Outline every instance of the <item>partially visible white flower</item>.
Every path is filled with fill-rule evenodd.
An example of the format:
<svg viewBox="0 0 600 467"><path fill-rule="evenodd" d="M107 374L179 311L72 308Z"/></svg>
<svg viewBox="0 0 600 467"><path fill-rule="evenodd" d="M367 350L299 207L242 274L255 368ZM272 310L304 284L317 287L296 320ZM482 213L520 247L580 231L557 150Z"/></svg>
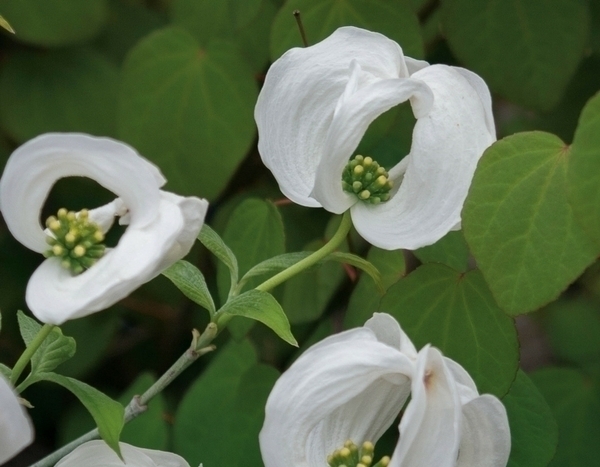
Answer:
<svg viewBox="0 0 600 467"><path fill-rule="evenodd" d="M17 395L7 380L0 373L0 465L9 460L30 444L33 440L34 436L33 428L29 417L21 404Z"/></svg>
<svg viewBox="0 0 600 467"><path fill-rule="evenodd" d="M166 180L155 166L126 144L107 138L99 138L81 134L55 134L49 133L38 137L22 145L11 155L0 181L0 208L10 232L28 248L41 253L50 249L47 240L48 234L40 224L40 212L51 188L58 179L71 176L84 176L92 179L118 196L116 200L102 207L89 211L89 218L105 233L111 226L116 215L121 217L121 222L130 224L114 249L109 249L93 266L77 276L61 266L60 258L47 258L34 273L27 286L26 301L33 314L42 322L57 324L107 308L159 274L162 270L188 253L203 224L208 205L207 201L194 197L183 197L159 190Z"/></svg>
<svg viewBox="0 0 600 467"><path fill-rule="evenodd" d="M483 152L496 138L489 90L481 78L468 70L442 65L432 65L404 56L399 45L382 35L353 27L343 27L321 42L310 47L290 49L270 67L256 106L255 115L259 133L259 151L263 161L275 176L282 192L294 202L309 207L322 207L335 214L351 209L352 221L359 233L372 244L385 249L414 249L434 243L450 231L460 227L460 213L477 163ZM410 153L388 171L378 172L369 183L361 177L356 194L343 190L342 175L369 125L382 113L409 99L416 119ZM381 186L369 185L382 175ZM385 193L377 194L379 188Z"/></svg>
<svg viewBox="0 0 600 467"><path fill-rule="evenodd" d="M363 326L330 337L309 348L277 381L267 401L265 412L265 421L260 434L260 445L265 467L321 467L325 465L327 456L343 445L346 440L351 439L356 443L368 440L376 441L393 422L409 395L417 354L412 344L391 316L384 314L377 314Z"/></svg>
<svg viewBox="0 0 600 467"><path fill-rule="evenodd" d="M442 356L437 349L427 346L418 353L398 324L390 315L377 313L361 328L353 329L333 336L308 349L277 381L266 403L264 426L260 434L260 445L265 467L325 467L328 457L348 440L359 446L365 442L376 442L399 414L410 392L411 399L400 422L400 439L388 465L392 467L421 467L425 466L448 467L505 467L510 450L510 435L506 411L499 400L489 395L479 396L472 379L459 364Z"/></svg>
<svg viewBox="0 0 600 467"><path fill-rule="evenodd" d="M86 442L78 447L57 463L55 467L122 467L125 465L131 467L190 467L188 463L180 456L169 452L140 448L124 443L119 443L124 462L116 454L104 441L98 440Z"/></svg>

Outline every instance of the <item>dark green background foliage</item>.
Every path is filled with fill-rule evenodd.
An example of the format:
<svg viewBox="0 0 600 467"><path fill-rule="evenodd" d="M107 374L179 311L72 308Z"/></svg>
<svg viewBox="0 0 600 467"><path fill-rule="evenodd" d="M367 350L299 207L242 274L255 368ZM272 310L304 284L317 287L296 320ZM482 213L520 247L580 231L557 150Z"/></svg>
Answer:
<svg viewBox="0 0 600 467"><path fill-rule="evenodd" d="M216 342L218 350L186 371L134 425L127 426L121 439L144 447L175 450L194 466L261 466L257 437L267 395L279 374L308 346L335 331L362 325L376 310L393 314L418 347L431 343L469 370L480 390L502 398L508 411L513 441L510 467L599 465L600 453L600 175L600 45L600 2L587 0L0 0L0 11L17 33L0 32L0 158L3 164L15 146L48 131L83 132L127 141L162 169L170 191L207 198L211 203L208 221L237 255L240 278L255 264L282 253L316 249L328 239L339 221L321 210L287 204L257 154L253 107L270 62L301 42L292 10L300 9L309 43L316 43L344 24L378 31L399 42L407 56L469 68L484 77L492 92L499 141L487 150L480 161L463 212L463 232L452 232L434 245L412 252L378 250L352 232L340 250L366 256L382 273L382 291L368 275L333 261L314 268L272 291L292 325L300 350L294 349L260 323L236 315ZM109 310L63 325L63 334L75 338L78 352L55 371L82 380L124 402L150 385L189 345L190 329L206 326L211 300L202 307L187 299L165 278L161 276ZM87 430L93 421L64 389L40 383L23 392L35 407L36 444L14 462L22 466ZM0 305L3 320L0 361L12 367L23 348L17 329L16 309L24 309L24 285L41 258L20 246L0 224ZM414 119L405 105L377 119L359 147L389 168L408 152ZM89 180L65 179L56 184L43 213L44 217L61 206L77 210L107 202L111 195ZM229 271L198 245L186 260L202 269L217 309L226 300L230 286ZM250 278L243 290L253 288L268 276ZM188 274L186 265L171 274Z"/></svg>

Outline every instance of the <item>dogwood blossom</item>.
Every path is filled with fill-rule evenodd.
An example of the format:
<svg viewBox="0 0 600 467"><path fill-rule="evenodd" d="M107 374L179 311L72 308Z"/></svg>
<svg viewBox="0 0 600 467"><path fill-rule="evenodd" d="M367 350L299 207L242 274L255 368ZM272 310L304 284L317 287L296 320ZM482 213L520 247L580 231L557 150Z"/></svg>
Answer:
<svg viewBox="0 0 600 467"><path fill-rule="evenodd" d="M385 249L414 249L436 242L449 231L460 227L460 213L478 160L484 151L496 138L489 91L482 78L467 70L443 65L432 65L404 56L399 45L380 34L353 27L343 27L321 42L310 47L290 49L270 67L256 106L255 117L259 133L259 151L263 161L278 181L281 191L294 202L309 207L322 207L337 214L351 209L352 220L359 233L372 244ZM411 149L407 156L387 171L368 156L349 161L371 122L387 110L409 99L416 119Z"/></svg>
<svg viewBox="0 0 600 467"><path fill-rule="evenodd" d="M30 444L33 440L34 435L30 419L22 405L20 403L17 395L7 380L0 373L0 465L12 458Z"/></svg>
<svg viewBox="0 0 600 467"><path fill-rule="evenodd" d="M173 453L155 450L140 448L124 443L119 443L122 456L124 460L119 459L117 455L104 441L98 440L86 442L78 447L56 464L56 467L122 467L125 465L131 467L189 467L189 464L181 457Z"/></svg>
<svg viewBox="0 0 600 467"><path fill-rule="evenodd" d="M432 465L439 467L505 467L510 450L510 435L506 412L501 402L492 395L479 395L471 377L459 364L443 356L437 349L427 346L418 353L398 324L390 315L376 313L362 328L354 329L332 336L309 348L277 381L266 404L264 425L260 434L260 445L265 467L325 467L333 456L344 456L343 447L354 449L358 446L372 446L393 422L403 407L410 393L411 399L407 405L399 426L400 437L392 456L380 464L395 467L420 467ZM348 467L358 464L345 461Z"/></svg>
<svg viewBox="0 0 600 467"><path fill-rule="evenodd" d="M29 280L26 292L26 301L33 314L43 322L57 324L104 309L125 297L138 287L156 276L164 269L188 253L202 226L208 205L207 201L194 197L182 197L159 189L166 181L158 169L129 146L118 141L81 134L44 134L22 145L9 158L0 182L0 208L10 232L27 247L50 257L41 264ZM40 224L40 212L51 188L58 179L71 176L82 176L91 178L118 196L114 201L96 209L77 213L60 210L57 216L49 218L46 230ZM120 216L120 223L129 225L114 249L110 249L98 244L113 223L115 216Z"/></svg>

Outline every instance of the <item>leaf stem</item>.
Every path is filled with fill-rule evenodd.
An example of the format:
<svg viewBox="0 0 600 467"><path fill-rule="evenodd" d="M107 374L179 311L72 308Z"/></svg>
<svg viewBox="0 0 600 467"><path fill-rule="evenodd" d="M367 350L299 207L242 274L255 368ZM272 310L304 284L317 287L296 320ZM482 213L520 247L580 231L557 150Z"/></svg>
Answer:
<svg viewBox="0 0 600 467"><path fill-rule="evenodd" d="M19 358L12 369L10 382L14 387L16 384L23 371L37 350L39 348L46 338L55 327L53 324L44 324Z"/></svg>
<svg viewBox="0 0 600 467"><path fill-rule="evenodd" d="M124 419L125 423L129 422L147 410L147 406L148 402L167 387L180 374L201 356L214 350L215 346L210 344L217 334L217 325L213 323L209 323L202 335L196 330L193 331L193 340L191 345L165 373L151 386L142 395L134 397L126 407ZM99 438L99 433L97 428L83 435L59 449L29 467L53 467L58 461L78 447L88 441Z"/></svg>
<svg viewBox="0 0 600 467"><path fill-rule="evenodd" d="M343 215L339 226L332 238L322 247L310 255L272 277L255 288L258 290L267 292L280 284L288 280L292 277L320 261L335 250L342 242L346 237L352 225L350 212L346 211Z"/></svg>

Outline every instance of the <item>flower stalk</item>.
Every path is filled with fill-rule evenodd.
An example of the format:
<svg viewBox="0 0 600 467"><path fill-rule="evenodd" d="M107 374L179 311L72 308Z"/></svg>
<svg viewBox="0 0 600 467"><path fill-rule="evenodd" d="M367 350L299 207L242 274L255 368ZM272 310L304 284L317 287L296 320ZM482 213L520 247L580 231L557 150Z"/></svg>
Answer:
<svg viewBox="0 0 600 467"><path fill-rule="evenodd" d="M132 420L141 414L146 411L148 402L162 391L188 367L201 356L212 351L216 348L211 342L216 337L218 330L216 324L210 322L202 334L194 329L192 344L164 374L149 388L141 395L135 396L125 409L125 414L124 419L126 423ZM99 432L97 428L83 435L30 466L31 467L52 467L61 459L79 446L89 441L99 437Z"/></svg>
<svg viewBox="0 0 600 467"><path fill-rule="evenodd" d="M256 287L257 290L264 291L269 291L301 272L319 262L336 249L346 237L350 230L352 223L349 211L343 214L339 227L331 239L322 247L307 257L301 260L295 264L272 277Z"/></svg>
<svg viewBox="0 0 600 467"><path fill-rule="evenodd" d="M45 324L29 344L12 369L10 383L15 386L21 374L37 350L41 345L49 334L51 333L55 326L51 324Z"/></svg>

